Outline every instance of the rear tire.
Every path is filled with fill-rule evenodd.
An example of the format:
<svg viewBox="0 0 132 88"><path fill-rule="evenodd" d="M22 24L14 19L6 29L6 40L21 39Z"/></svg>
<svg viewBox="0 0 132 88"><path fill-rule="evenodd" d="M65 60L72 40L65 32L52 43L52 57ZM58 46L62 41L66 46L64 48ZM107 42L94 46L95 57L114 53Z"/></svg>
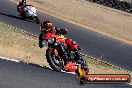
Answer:
<svg viewBox="0 0 132 88"><path fill-rule="evenodd" d="M82 59L82 61L83 61L81 65L83 66L81 67L85 70L86 76L89 72L89 69L87 64L85 60Z"/></svg>
<svg viewBox="0 0 132 88"><path fill-rule="evenodd" d="M86 80L88 80L83 76L79 76L77 79L77 83L81 85L82 85L86 84Z"/></svg>
<svg viewBox="0 0 132 88"><path fill-rule="evenodd" d="M81 64L82 69L84 69L87 75L89 73L89 69L87 64L85 60L77 53L76 54L76 58L78 58L77 61L78 64Z"/></svg>
<svg viewBox="0 0 132 88"><path fill-rule="evenodd" d="M27 16L26 18L26 15L23 13L18 14L21 16L23 20L26 20Z"/></svg>

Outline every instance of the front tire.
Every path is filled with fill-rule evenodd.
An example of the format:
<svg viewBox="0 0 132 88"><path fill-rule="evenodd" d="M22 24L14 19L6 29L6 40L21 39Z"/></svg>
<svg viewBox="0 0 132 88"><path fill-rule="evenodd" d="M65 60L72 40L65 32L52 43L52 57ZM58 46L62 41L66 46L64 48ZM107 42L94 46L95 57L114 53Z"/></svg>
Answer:
<svg viewBox="0 0 132 88"><path fill-rule="evenodd" d="M46 57L47 61L51 67L54 71L61 72L62 68L62 65L60 61L60 65L57 65L54 60L58 58L56 56L54 59L53 49L47 49L46 52Z"/></svg>
<svg viewBox="0 0 132 88"><path fill-rule="evenodd" d="M40 21L36 15L34 18L34 20L38 25L40 22Z"/></svg>

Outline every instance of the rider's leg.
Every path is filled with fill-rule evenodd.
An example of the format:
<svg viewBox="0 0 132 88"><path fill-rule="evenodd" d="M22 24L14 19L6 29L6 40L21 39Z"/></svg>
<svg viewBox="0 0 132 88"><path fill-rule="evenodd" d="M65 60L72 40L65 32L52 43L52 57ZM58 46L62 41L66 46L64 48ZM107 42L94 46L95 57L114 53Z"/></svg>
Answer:
<svg viewBox="0 0 132 88"><path fill-rule="evenodd" d="M43 35L42 32L39 36L39 47L42 48L43 47L42 43L43 39L43 37L42 39Z"/></svg>

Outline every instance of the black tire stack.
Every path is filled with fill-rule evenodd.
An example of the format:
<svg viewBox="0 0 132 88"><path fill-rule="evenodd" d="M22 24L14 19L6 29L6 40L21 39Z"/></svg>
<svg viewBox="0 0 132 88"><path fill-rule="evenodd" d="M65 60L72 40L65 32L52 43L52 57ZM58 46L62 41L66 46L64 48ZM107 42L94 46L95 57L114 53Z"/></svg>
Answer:
<svg viewBox="0 0 132 88"><path fill-rule="evenodd" d="M115 0L86 0L92 2L106 6L120 10L127 12L132 13L132 3L129 3L125 1Z"/></svg>

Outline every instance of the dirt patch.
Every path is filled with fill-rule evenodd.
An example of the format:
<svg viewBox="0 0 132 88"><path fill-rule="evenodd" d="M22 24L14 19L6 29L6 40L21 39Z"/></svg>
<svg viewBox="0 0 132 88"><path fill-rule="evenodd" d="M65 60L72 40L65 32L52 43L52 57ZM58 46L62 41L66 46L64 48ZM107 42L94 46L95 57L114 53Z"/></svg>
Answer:
<svg viewBox="0 0 132 88"><path fill-rule="evenodd" d="M97 4L88 2L89 1L81 0L45 0L31 0L27 2L32 4L40 11L51 15L62 19L69 22L76 24L89 29L90 30L101 33L101 34L110 36L111 37L125 42L130 43L132 44L132 25L131 27L132 21L132 15L128 13L127 13L117 10L107 7L102 6ZM12 0L11 1L17 2L20 0Z"/></svg>
<svg viewBox="0 0 132 88"><path fill-rule="evenodd" d="M14 58L15 58L22 61L27 62L33 63L36 64L48 66L48 63L46 62L45 55L45 48L43 49L39 49L38 44L37 46L37 42L38 42L36 38L30 37L27 35L23 33L21 33L15 30L7 28L3 26L0 26L0 35L1 33L0 38L0 55L3 56Z"/></svg>

